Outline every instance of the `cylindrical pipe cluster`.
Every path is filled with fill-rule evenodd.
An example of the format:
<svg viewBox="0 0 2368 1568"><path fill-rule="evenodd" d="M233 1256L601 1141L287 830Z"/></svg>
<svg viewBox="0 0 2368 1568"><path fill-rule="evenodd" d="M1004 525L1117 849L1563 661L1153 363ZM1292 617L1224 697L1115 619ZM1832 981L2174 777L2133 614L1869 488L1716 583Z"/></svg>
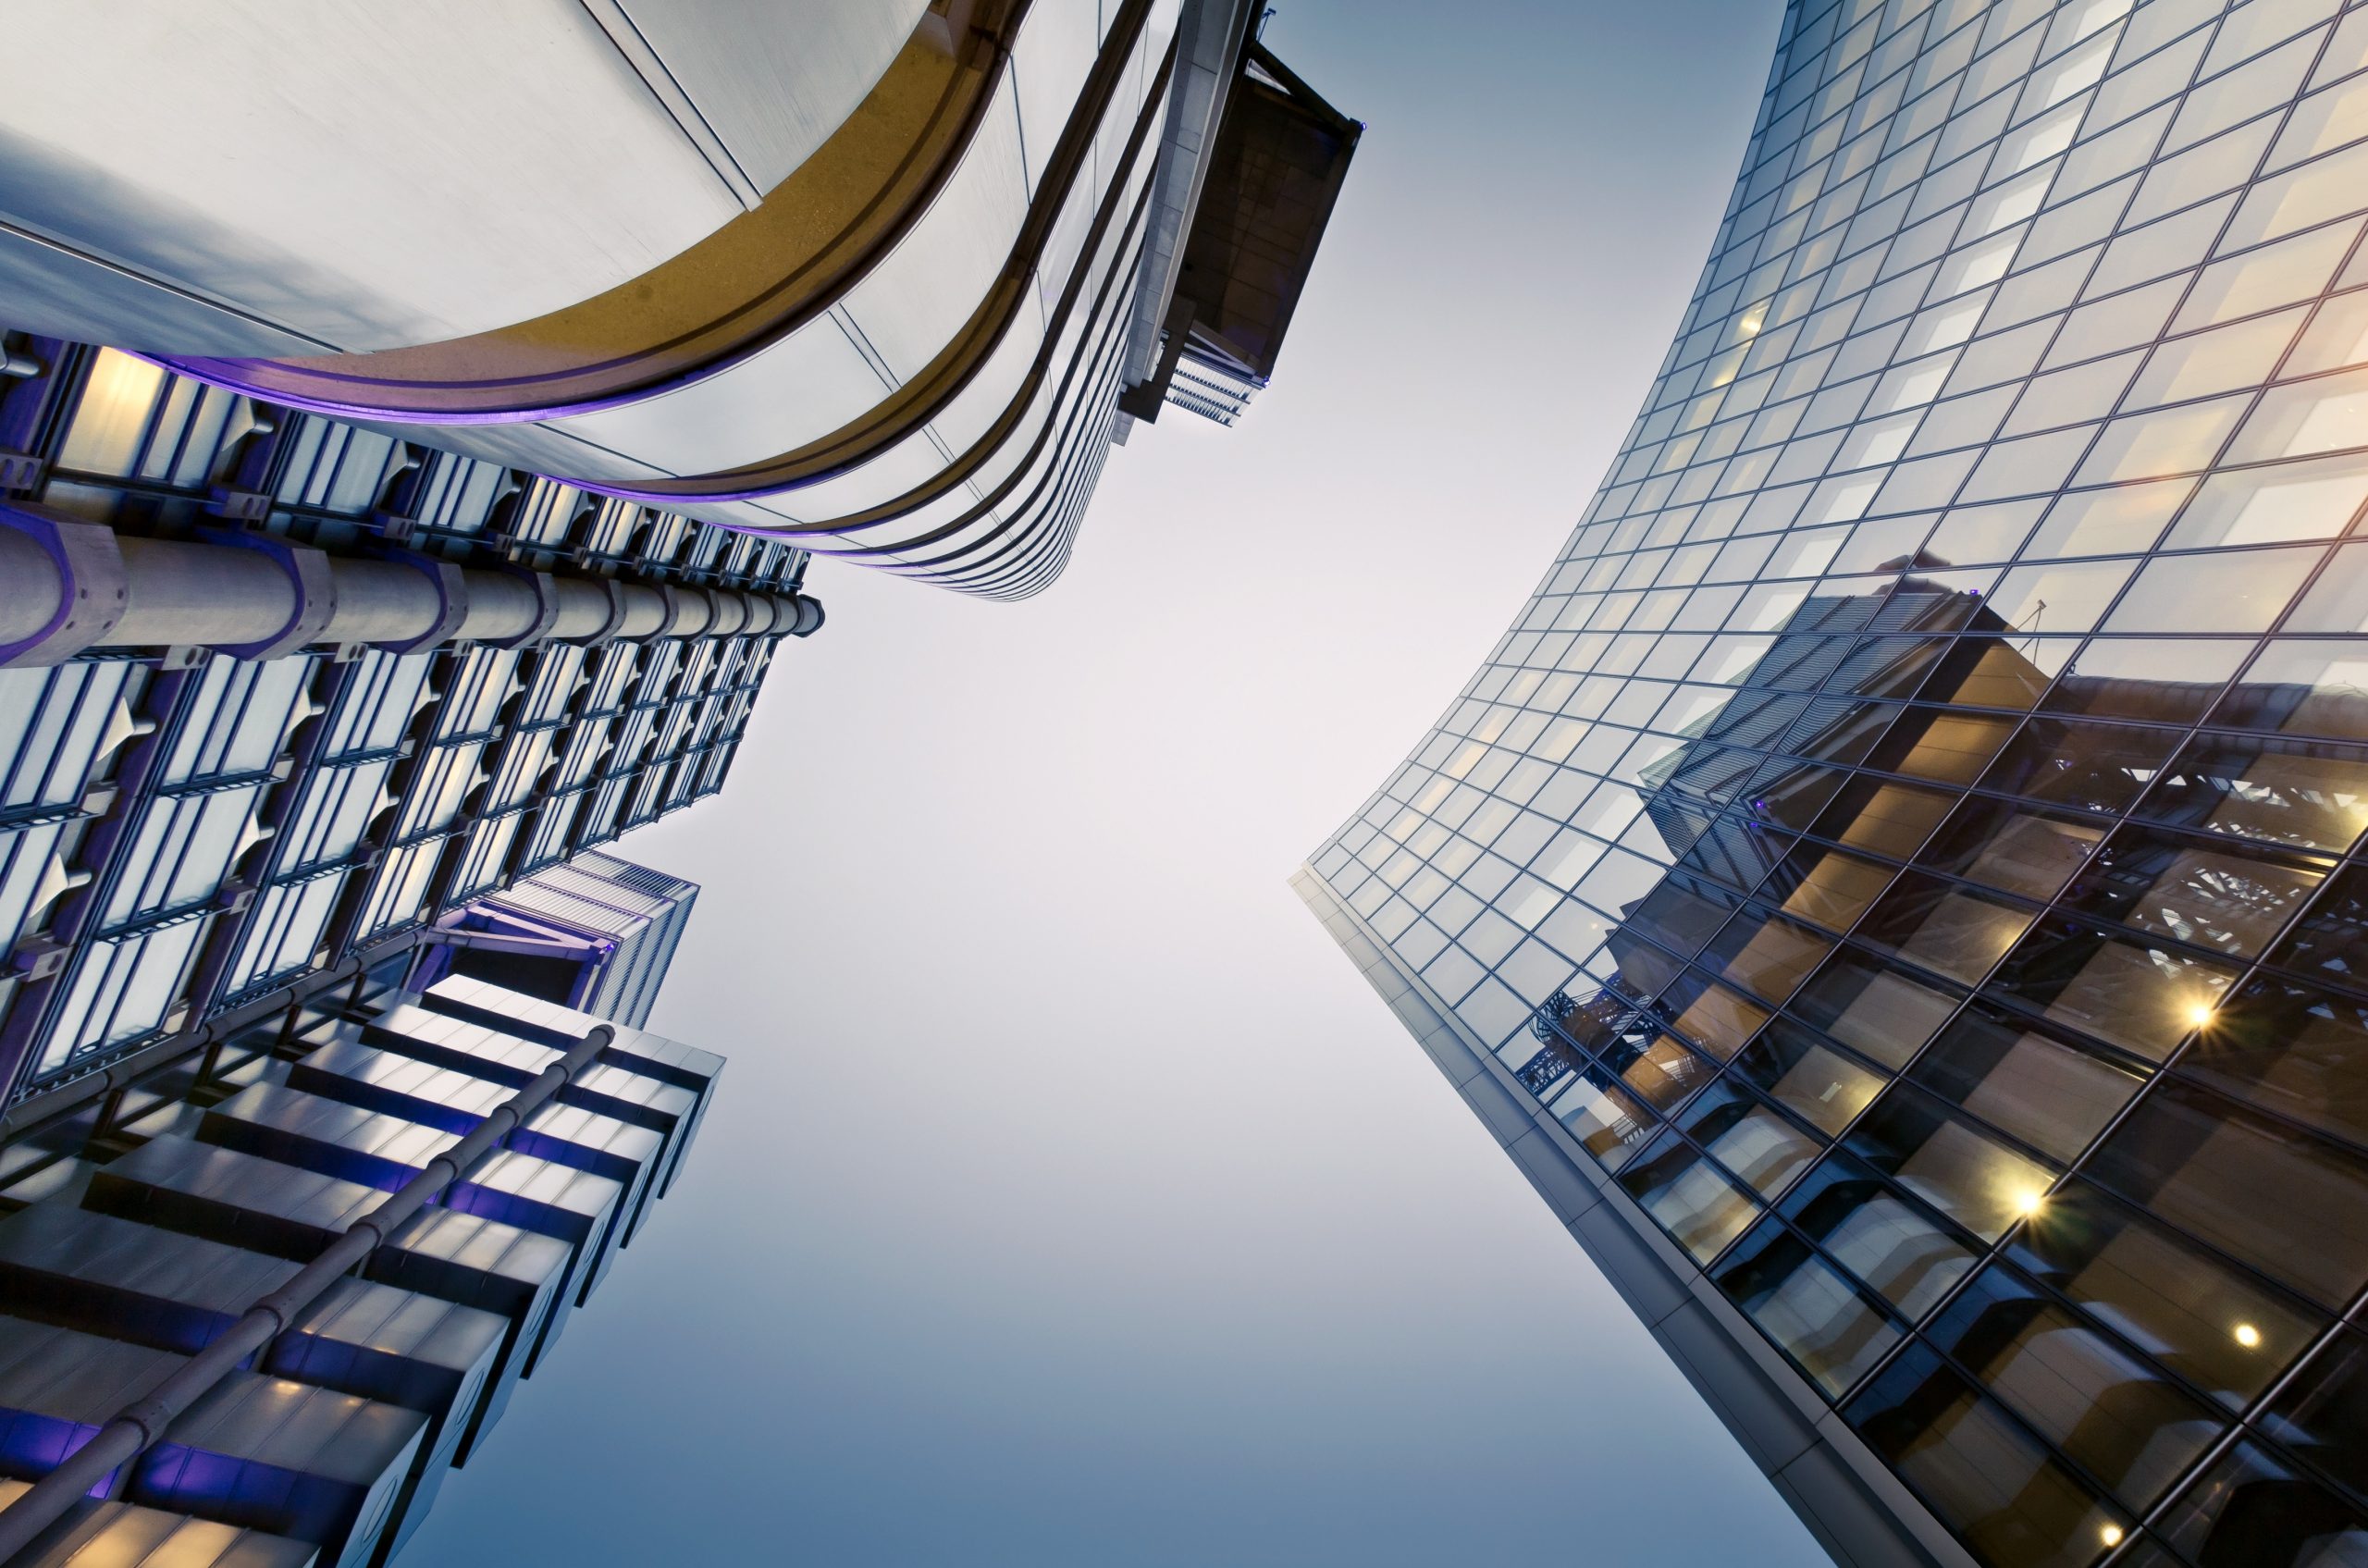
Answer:
<svg viewBox="0 0 2368 1568"><path fill-rule="evenodd" d="M284 541L163 540L115 535L105 527L44 513L20 518L0 505L0 650L27 643L9 662L45 665L89 648L206 647L268 658L305 643L417 648L457 639L501 644L781 633L806 636L822 621L820 604L801 595L636 584L511 571L467 569L418 555L388 559L338 557ZM56 631L68 594L88 600L94 593L123 608L109 625L83 617Z"/></svg>

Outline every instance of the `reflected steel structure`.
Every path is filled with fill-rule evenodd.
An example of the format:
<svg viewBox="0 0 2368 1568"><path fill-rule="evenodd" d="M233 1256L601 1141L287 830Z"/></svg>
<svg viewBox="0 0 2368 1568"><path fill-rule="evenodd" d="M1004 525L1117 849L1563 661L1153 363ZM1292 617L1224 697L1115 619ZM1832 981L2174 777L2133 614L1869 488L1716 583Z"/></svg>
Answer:
<svg viewBox="0 0 2368 1568"><path fill-rule="evenodd" d="M2328 0L1795 0L1715 247L1662 368L1599 493L1511 630L1408 761L1293 883L1740 1442L1839 1562L1962 1565L2325 1565L2368 1555L2368 9Z"/></svg>
<svg viewBox="0 0 2368 1568"><path fill-rule="evenodd" d="M812 0L791 12L651 0L496 6L437 0L367 19L237 1L204 12L157 3L107 15L60 6L23 18L15 42L43 79L0 105L0 326L130 351L208 386L648 506L992 598L1026 598L1058 575L1109 447L1170 391L1177 355L1216 353L1212 313L1193 333L1170 304L1195 265L1205 295L1234 272L1290 312L1356 136L1326 105L1329 142L1305 139L1314 97L1254 44L1243 0ZM1261 242L1191 249L1212 161L1224 167L1213 219ZM191 80L239 109L235 123L194 133L179 107ZM1266 353L1220 406L1185 401L1227 422L1272 368Z"/></svg>

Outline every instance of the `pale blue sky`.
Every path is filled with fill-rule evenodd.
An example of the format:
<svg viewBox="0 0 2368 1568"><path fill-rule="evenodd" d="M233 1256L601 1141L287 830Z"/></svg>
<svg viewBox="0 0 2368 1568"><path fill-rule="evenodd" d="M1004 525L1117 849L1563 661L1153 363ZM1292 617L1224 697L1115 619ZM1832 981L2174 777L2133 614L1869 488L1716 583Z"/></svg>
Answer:
<svg viewBox="0 0 2368 1568"><path fill-rule="evenodd" d="M406 1553L405 1568L674 1562L1019 1565L1820 1564L1818 1549L1284 884L1287 874L1387 774L1494 642L1586 501L1667 343L1726 196L1776 32L1777 1L1284 0L1266 42L1368 130L1272 390L1231 433L1172 412L1114 456L1067 580L1021 607L984 605L827 565L813 574L831 623L783 652L723 796L623 846L706 888L654 1026L733 1059L686 1175Z"/></svg>

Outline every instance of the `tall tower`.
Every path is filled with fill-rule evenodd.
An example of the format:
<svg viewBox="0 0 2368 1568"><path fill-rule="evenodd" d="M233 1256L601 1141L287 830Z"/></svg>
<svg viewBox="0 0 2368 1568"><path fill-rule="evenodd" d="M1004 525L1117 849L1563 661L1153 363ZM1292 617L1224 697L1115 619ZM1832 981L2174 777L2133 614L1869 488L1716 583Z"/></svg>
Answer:
<svg viewBox="0 0 2368 1568"><path fill-rule="evenodd" d="M2247 1565L2342 1562L2368 1548L2368 1001L2359 846L2368 799L2368 543L2351 542L2368 490L2368 15L2328 0L1799 0L1790 6L1745 162L1701 280L1613 469L1517 620L1408 761L1294 879L1297 888L1665 1349L1837 1560L1849 1563Z"/></svg>
<svg viewBox="0 0 2368 1568"><path fill-rule="evenodd" d="M804 574L821 552L987 597L1024 599L1058 574L1109 447L1171 402L1229 424L1270 374L1359 131L1257 43L1243 0L808 0L795 6L617 0L318 7L137 0L108 14L47 5L10 20L13 57L42 63L0 105L0 1559L21 1567L124 1560L362 1568L388 1560L679 1171L722 1060L639 1030L697 890L593 850L722 789L768 675L824 619Z"/></svg>

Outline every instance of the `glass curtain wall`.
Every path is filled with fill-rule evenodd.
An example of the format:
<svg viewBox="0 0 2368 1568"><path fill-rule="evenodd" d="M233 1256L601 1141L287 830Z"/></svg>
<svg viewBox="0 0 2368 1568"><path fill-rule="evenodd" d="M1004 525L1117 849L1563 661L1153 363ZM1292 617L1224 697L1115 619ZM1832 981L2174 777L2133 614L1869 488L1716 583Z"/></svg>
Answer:
<svg viewBox="0 0 2368 1568"><path fill-rule="evenodd" d="M1520 618L1410 760L1311 863L1378 943L1495 1056L1979 1562L2004 1565L2334 1563L2368 1551L2368 10L2328 0L1797 0L1718 241L1665 363L1598 495Z"/></svg>

